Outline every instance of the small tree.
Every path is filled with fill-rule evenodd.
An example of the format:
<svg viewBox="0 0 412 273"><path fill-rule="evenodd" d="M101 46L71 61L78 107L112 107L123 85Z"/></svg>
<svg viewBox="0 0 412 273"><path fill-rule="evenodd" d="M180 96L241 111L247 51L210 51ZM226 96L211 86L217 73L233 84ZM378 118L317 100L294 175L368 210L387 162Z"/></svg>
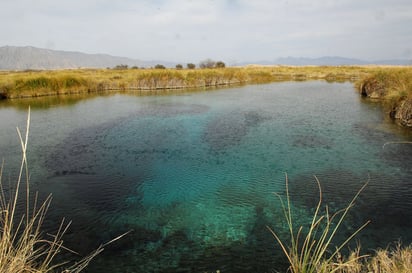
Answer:
<svg viewBox="0 0 412 273"><path fill-rule="evenodd" d="M200 61L199 67L203 69L206 68L214 68L216 63L216 62L210 59L207 59L205 60L201 62Z"/></svg>
<svg viewBox="0 0 412 273"><path fill-rule="evenodd" d="M196 65L192 63L188 63L187 66L188 69L195 69L196 67Z"/></svg>
<svg viewBox="0 0 412 273"><path fill-rule="evenodd" d="M222 61L218 61L217 63L216 61L215 67L218 68L225 68L226 66L224 62Z"/></svg>
<svg viewBox="0 0 412 273"><path fill-rule="evenodd" d="M128 65L122 64L118 65L117 64L114 68L114 69L119 70L127 70L128 69Z"/></svg>
<svg viewBox="0 0 412 273"><path fill-rule="evenodd" d="M166 67L165 66L160 64L156 64L154 68L157 69L165 69Z"/></svg>
<svg viewBox="0 0 412 273"><path fill-rule="evenodd" d="M176 67L177 70L179 70L183 69L183 66L181 64L177 64Z"/></svg>

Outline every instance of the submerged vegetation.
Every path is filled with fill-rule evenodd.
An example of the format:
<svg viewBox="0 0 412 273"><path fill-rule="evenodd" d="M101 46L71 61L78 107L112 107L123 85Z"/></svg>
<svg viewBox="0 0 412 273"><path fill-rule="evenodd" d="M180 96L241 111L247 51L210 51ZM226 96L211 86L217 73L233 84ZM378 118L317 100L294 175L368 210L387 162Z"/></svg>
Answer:
<svg viewBox="0 0 412 273"><path fill-rule="evenodd" d="M4 183L3 178L3 163L0 170L0 272L5 273L42 273L53 272L76 273L83 271L88 265L90 261L104 250L104 247L116 240L120 239L124 234L102 245L85 257L74 263L67 261L62 261L61 256L63 251L75 253L63 246L63 238L71 223L65 223L64 218L60 224L52 234L46 233L43 229L43 223L51 203L51 194L43 201L38 200L38 195L31 196L29 181L29 172L27 162L27 156L28 140L30 120L30 108L27 122L26 133L22 136L19 129L17 129L21 145L22 153L22 158L19 172L16 180L16 184L10 188L3 187L9 183Z"/></svg>

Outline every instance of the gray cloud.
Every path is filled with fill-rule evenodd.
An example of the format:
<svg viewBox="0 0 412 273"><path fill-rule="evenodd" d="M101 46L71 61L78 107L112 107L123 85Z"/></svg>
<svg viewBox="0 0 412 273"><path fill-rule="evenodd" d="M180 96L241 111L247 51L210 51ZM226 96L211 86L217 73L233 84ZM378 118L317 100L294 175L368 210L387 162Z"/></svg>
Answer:
<svg viewBox="0 0 412 273"><path fill-rule="evenodd" d="M377 59L400 58L411 55L409 46L412 42L412 2L404 0L333 0L314 0L310 1L296 0L275 1L271 0L246 1L242 0L143 0L137 1L79 0L63 1L47 0L2 0L0 4L0 45L29 45L66 50L73 50L94 53L106 53L143 59L160 59L185 62L201 60L208 57L216 59L244 61L249 60L270 60L278 57L293 56L316 57L326 55L332 55L368 59Z"/></svg>

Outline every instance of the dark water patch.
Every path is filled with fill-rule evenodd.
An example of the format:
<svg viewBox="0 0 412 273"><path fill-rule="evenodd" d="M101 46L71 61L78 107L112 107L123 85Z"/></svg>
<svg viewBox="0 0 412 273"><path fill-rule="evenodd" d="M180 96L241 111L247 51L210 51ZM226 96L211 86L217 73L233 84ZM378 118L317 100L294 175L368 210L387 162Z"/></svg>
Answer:
<svg viewBox="0 0 412 273"><path fill-rule="evenodd" d="M289 177L289 190L293 201L308 208L313 208L317 206L319 193L317 182L316 182L316 178L319 180L322 188L322 198L325 203L334 204L337 206L348 203L351 199L367 180L367 176L363 177L357 175L350 171L344 170L337 170L333 169L333 170L324 171L316 174L316 177L312 174L301 174Z"/></svg>
<svg viewBox="0 0 412 273"><path fill-rule="evenodd" d="M116 120L93 127L87 128L80 128L74 131L69 135L59 144L55 147L50 147L50 154L47 158L46 164L51 172L55 174L74 173L96 173L100 168L96 165L102 157L100 155L102 151L99 146L99 144L105 136L108 130L109 130L118 124L121 120Z"/></svg>
<svg viewBox="0 0 412 273"><path fill-rule="evenodd" d="M161 102L157 103L152 103L144 107L137 113L138 115L157 116L171 117L181 115L192 115L201 114L207 112L210 108L209 106L201 104L189 104L178 102Z"/></svg>
<svg viewBox="0 0 412 273"><path fill-rule="evenodd" d="M316 175L320 181L322 189L322 196L323 204L329 206L331 212L333 212L346 207L354 196L364 183L368 182L367 186L357 199L354 206L346 218L342 229L337 238L343 239L348 236L364 223L371 221L359 237L365 248L375 248L385 246L401 238L406 241L410 241L412 238L411 234L412 228L412 211L409 209L410 205L406 200L412 200L412 183L408 177L392 176L382 172L366 173L363 176L349 171L335 170L330 170ZM313 176L308 174L290 178L290 186L289 188L293 204L297 204L306 208L312 215L319 199L318 188ZM401 190L403 198L400 199L398 193Z"/></svg>
<svg viewBox="0 0 412 273"><path fill-rule="evenodd" d="M352 125L351 132L358 135L362 136L365 141L372 144L377 145L383 145L385 141L390 139L393 137L393 133L384 129L383 127L379 126L379 123L363 122L357 122Z"/></svg>
<svg viewBox="0 0 412 273"><path fill-rule="evenodd" d="M219 187L216 192L216 199L224 206L264 206L267 202L264 196L259 195L258 191L253 183L248 184L246 183L231 182L224 184Z"/></svg>
<svg viewBox="0 0 412 273"><path fill-rule="evenodd" d="M401 173L407 173L412 174L412 164L410 161L410 156L412 153L412 143L406 143L402 140L399 142L387 142L382 145L382 150L380 151L385 161L395 167L398 167Z"/></svg>
<svg viewBox="0 0 412 273"><path fill-rule="evenodd" d="M306 135L300 135L292 136L293 140L293 146L299 148L319 148L330 149L332 148L334 144L332 140L324 136L315 135L311 135L310 134Z"/></svg>
<svg viewBox="0 0 412 273"><path fill-rule="evenodd" d="M57 223L64 218L72 223L65 237L65 245L84 254L96 248L101 243L106 242L131 229L126 225L114 225L116 219L122 212L128 208L127 204L123 200L132 195L135 201L141 199L142 193L138 191L137 185L141 182L138 177L132 179L123 177L94 175L88 174L72 174L68 175L55 176L40 184L34 189L42 193L51 193L53 198L52 207L54 208L48 212L44 227L45 231L49 232L58 227ZM45 199L41 193L40 200Z"/></svg>
<svg viewBox="0 0 412 273"><path fill-rule="evenodd" d="M268 119L260 113L256 111L248 111L246 112L233 112L223 117L216 117L211 121L210 121L205 130L203 137L204 141L210 146L213 151L218 152L231 147L239 144L244 137L254 128L258 126L266 120Z"/></svg>

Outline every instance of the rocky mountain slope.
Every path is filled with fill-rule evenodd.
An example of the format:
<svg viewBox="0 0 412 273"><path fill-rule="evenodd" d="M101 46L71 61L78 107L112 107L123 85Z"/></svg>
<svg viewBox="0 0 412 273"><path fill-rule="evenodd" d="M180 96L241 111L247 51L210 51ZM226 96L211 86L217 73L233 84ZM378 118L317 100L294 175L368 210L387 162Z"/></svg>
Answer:
<svg viewBox="0 0 412 273"><path fill-rule="evenodd" d="M0 47L0 69L7 70L45 69L58 69L81 68L100 68L113 67L121 64L130 66L147 67L154 66L157 62L151 62L122 57L118 57L105 54L87 54L78 52L62 51L38 48L29 46L25 47L5 46Z"/></svg>

